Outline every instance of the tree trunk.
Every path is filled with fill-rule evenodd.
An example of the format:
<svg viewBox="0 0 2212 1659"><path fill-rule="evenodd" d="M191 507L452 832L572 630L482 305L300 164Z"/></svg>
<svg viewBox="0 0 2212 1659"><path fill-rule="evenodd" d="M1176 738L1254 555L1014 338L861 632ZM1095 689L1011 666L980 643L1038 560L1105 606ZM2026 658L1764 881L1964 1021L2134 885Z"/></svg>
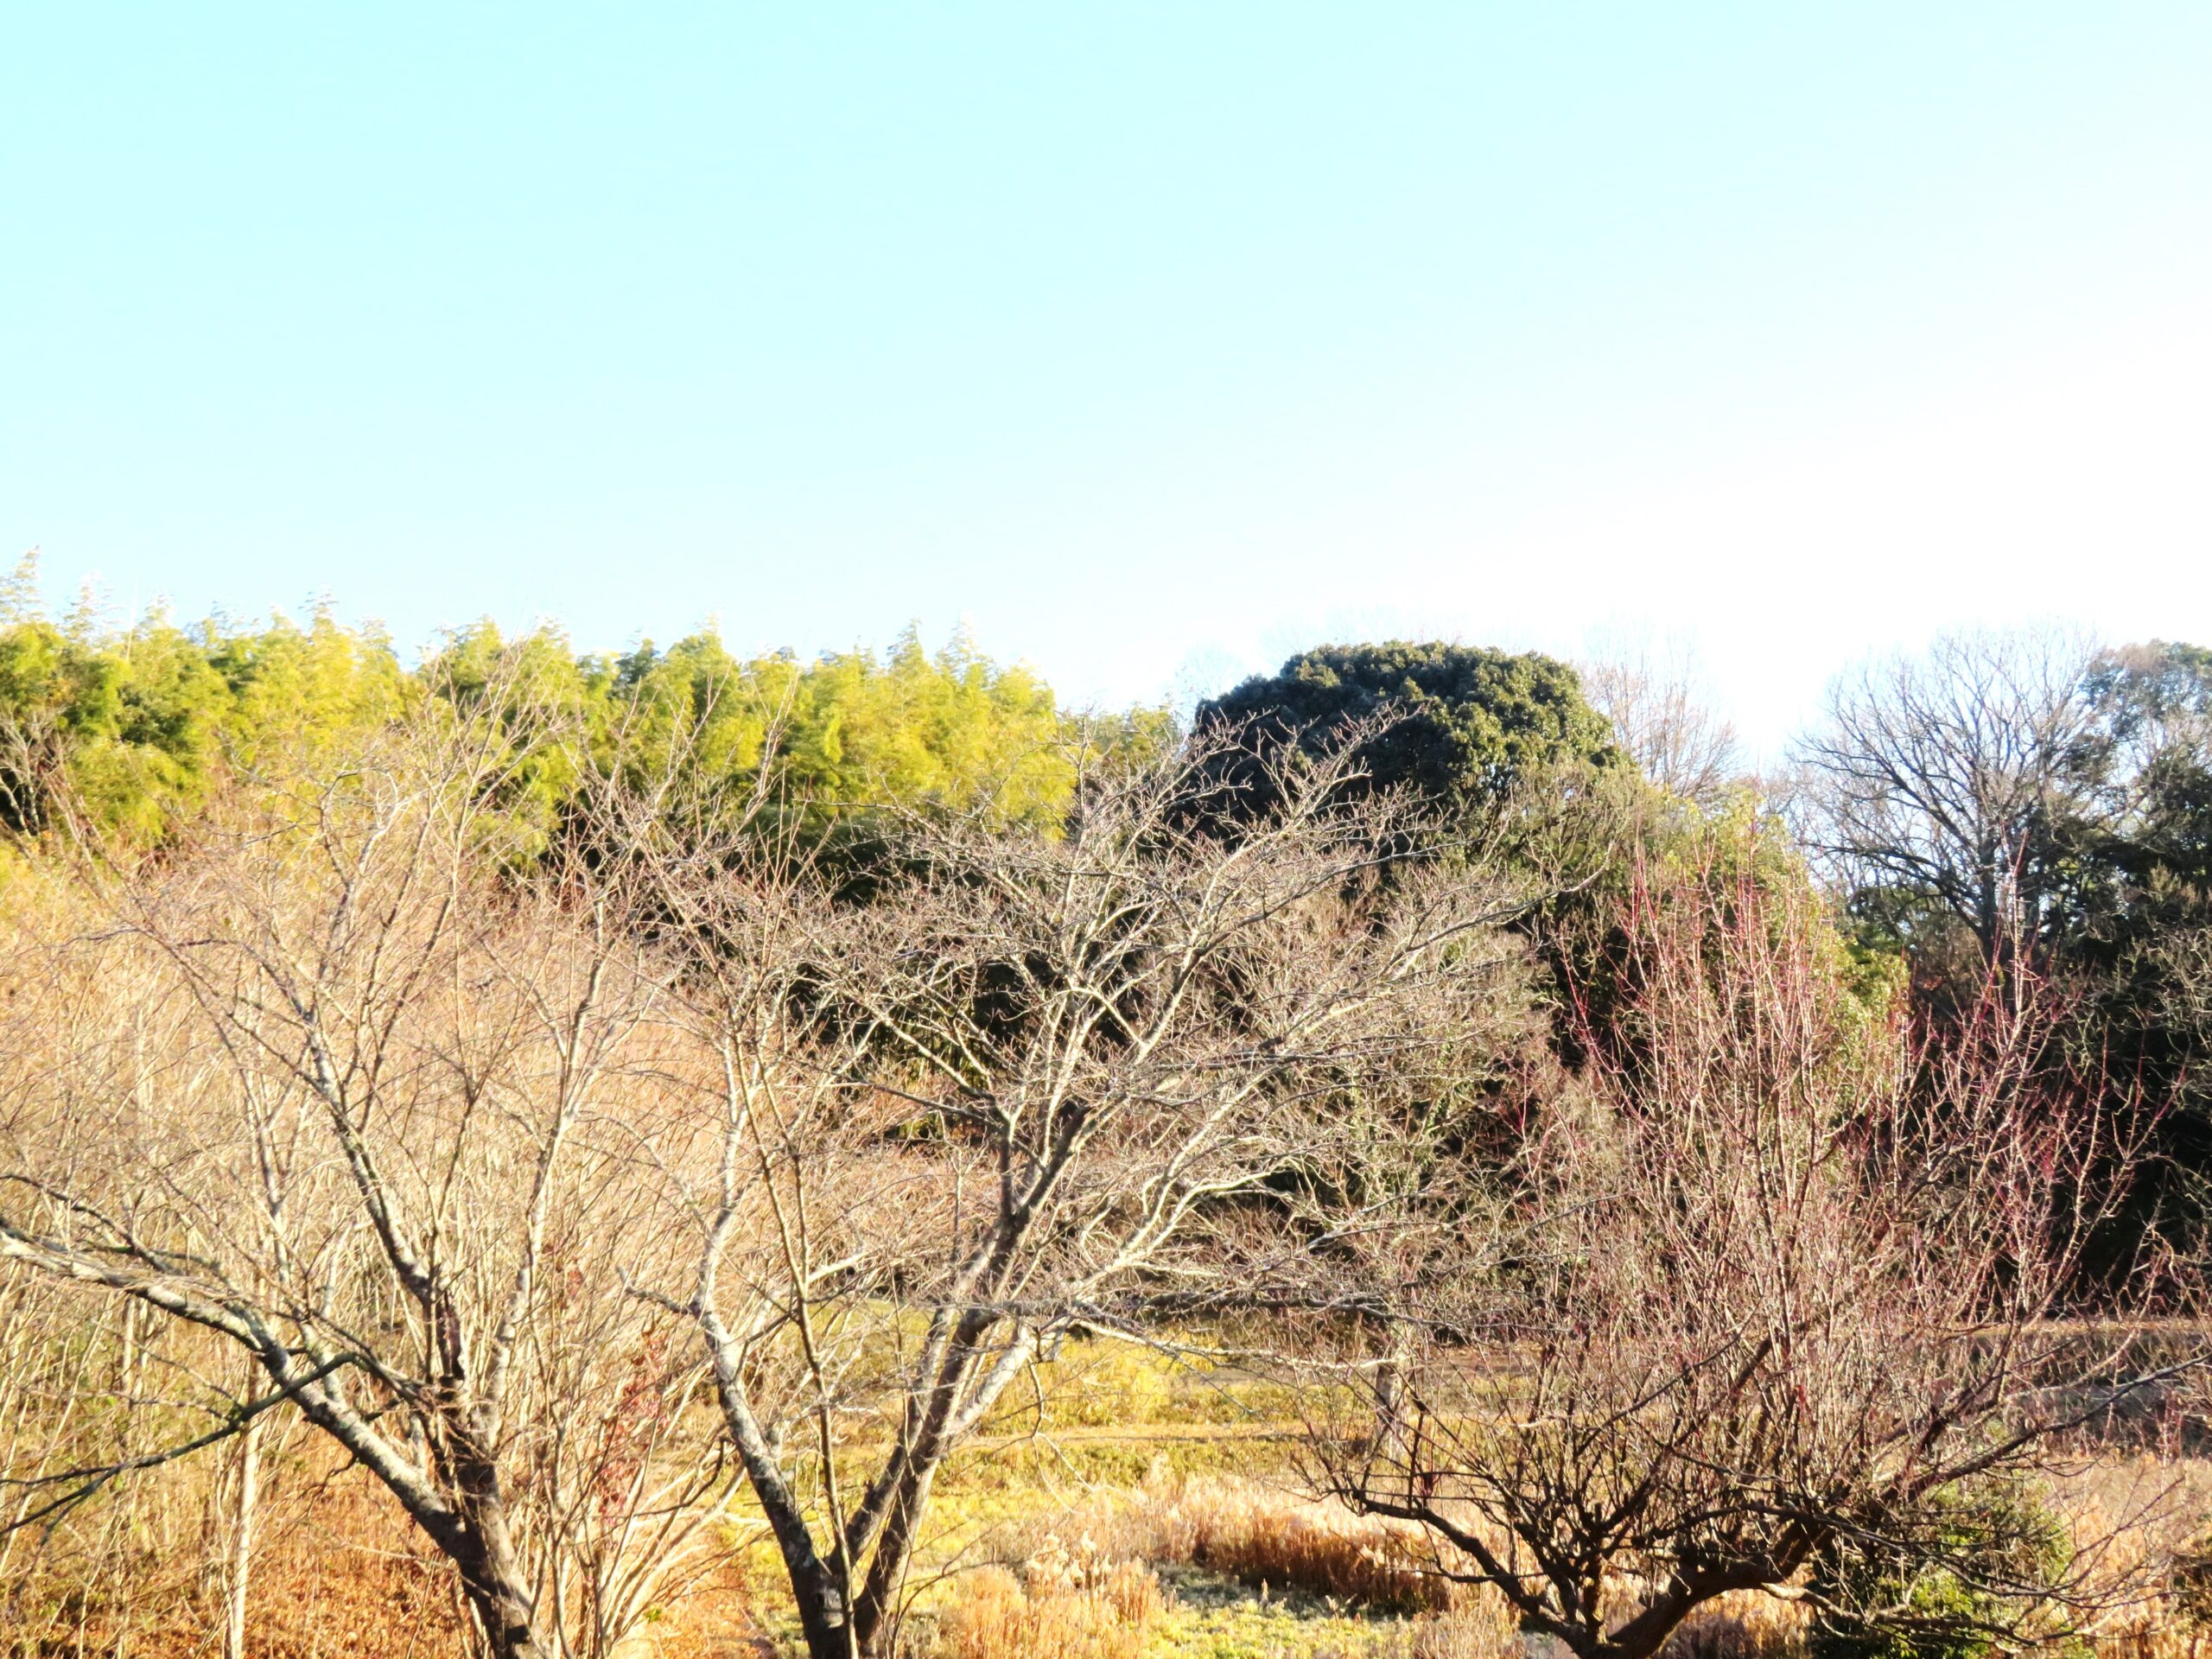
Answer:
<svg viewBox="0 0 2212 1659"><path fill-rule="evenodd" d="M727 1430L777 1543L798 1611L809 1659L856 1659L861 1650L854 1639L844 1541L833 1537L829 1554L818 1548L802 1508L787 1481L776 1449L769 1442L754 1412L745 1382L741 1347L709 1303L698 1316Z"/></svg>
<svg viewBox="0 0 2212 1659"><path fill-rule="evenodd" d="M464 1589L493 1659L554 1659L556 1646L542 1639L536 1624L534 1599L510 1536L496 1474L488 1462L471 1459L468 1465L455 1471L465 1495L458 1547L448 1550L461 1572Z"/></svg>
<svg viewBox="0 0 2212 1659"><path fill-rule="evenodd" d="M310 1421L331 1434L371 1471L459 1573L463 1592L493 1659L554 1659L558 1645L543 1640L536 1623L535 1599L507 1527L502 1484L497 1459L476 1443L461 1413L447 1414L442 1440L418 1421L413 1426L423 1434L426 1462L437 1471L435 1481L409 1465L339 1397L296 1376L289 1363L270 1363L268 1370Z"/></svg>
<svg viewBox="0 0 2212 1659"><path fill-rule="evenodd" d="M937 1465L936 1460L911 1465L885 1519L866 1580L853 1611L857 1650L861 1659L880 1659L887 1653L896 1623L893 1615L914 1546L918 1522L926 1505Z"/></svg>
<svg viewBox="0 0 2212 1659"><path fill-rule="evenodd" d="M824 1558L777 1470L751 1479L783 1559L799 1617L809 1659L855 1659L861 1650L855 1641L844 1573L838 1555Z"/></svg>
<svg viewBox="0 0 2212 1659"><path fill-rule="evenodd" d="M1375 1416L1371 1456L1388 1468L1403 1469L1410 1483L1418 1472L1413 1467L1414 1452L1407 1414L1406 1381L1409 1349L1406 1335L1392 1323L1386 1322L1387 1352L1376 1365L1374 1385Z"/></svg>
<svg viewBox="0 0 2212 1659"><path fill-rule="evenodd" d="M463 1588L493 1659L553 1659L553 1649L539 1639L534 1623L534 1609L531 1597L508 1571L503 1573L498 1566L485 1560L474 1569L463 1564Z"/></svg>
<svg viewBox="0 0 2212 1659"><path fill-rule="evenodd" d="M250 1577L258 1506L261 1440L266 1426L264 1416L256 1416L239 1431L232 1529L223 1592L221 1659L244 1659Z"/></svg>
<svg viewBox="0 0 2212 1659"><path fill-rule="evenodd" d="M855 1659L860 1651L838 1574L817 1559L806 1567L786 1560L786 1564L798 1606L808 1659Z"/></svg>

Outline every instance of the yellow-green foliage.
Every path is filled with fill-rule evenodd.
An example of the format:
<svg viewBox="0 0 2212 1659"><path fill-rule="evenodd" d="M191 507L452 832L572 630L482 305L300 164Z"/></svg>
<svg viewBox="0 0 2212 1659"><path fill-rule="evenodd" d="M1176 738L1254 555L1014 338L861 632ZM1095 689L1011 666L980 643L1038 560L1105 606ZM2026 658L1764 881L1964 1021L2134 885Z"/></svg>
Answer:
<svg viewBox="0 0 2212 1659"><path fill-rule="evenodd" d="M1841 1007L1855 1027L1881 1026L1894 1013L1907 985L1903 957L1869 950L1839 927L1830 903L1820 891L1801 849L1764 802L1748 789L1738 792L1726 807L1666 838L1655 837L1646 844L1646 855L1659 872L1732 901L1732 894L1755 895L1764 906L1770 930L1803 925L1815 969L1844 995Z"/></svg>
<svg viewBox="0 0 2212 1659"><path fill-rule="evenodd" d="M812 830L880 803L939 804L961 810L982 810L1001 823L1050 823L1065 806L1074 785L1074 762L1050 688L1024 666L999 667L961 638L931 655L911 628L886 655L859 649L804 664L786 653L741 661L710 634L693 636L659 653L648 645L607 665L599 743L610 761L645 775L678 754L699 785L742 795L771 763L780 798L799 802Z"/></svg>
<svg viewBox="0 0 2212 1659"><path fill-rule="evenodd" d="M237 764L253 766L312 761L332 752L344 738L390 721L406 707L413 687L387 639L378 632L343 628L327 613L318 612L305 628L281 616L258 632L210 633L206 644L209 664L229 685L229 704L222 722L227 755Z"/></svg>
<svg viewBox="0 0 2212 1659"><path fill-rule="evenodd" d="M61 786L94 827L143 839L156 836L173 817L203 803L227 765L257 748L263 718L279 703L267 696L248 696L259 641L251 636L221 636L211 626L196 639L156 614L122 632L97 637L39 619L18 619L0 626L0 717L5 720L5 817L14 829L42 830ZM321 715L304 683L293 685L281 704L286 724L296 727ZM245 671L238 681L225 671L233 666Z"/></svg>
<svg viewBox="0 0 2212 1659"><path fill-rule="evenodd" d="M460 630L411 671L380 632L344 628L327 613L243 630L213 621L187 632L156 613L123 630L101 630L86 616L58 625L35 610L35 572L27 563L0 592L0 824L22 831L45 831L62 801L87 828L145 845L201 806L232 772L308 774L350 740L386 723L425 696L465 709L498 695L499 728L512 743L499 786L524 849L544 845L588 766L623 770L632 782L673 782L709 820L739 811L761 784L810 836L889 803L982 812L998 823L1052 826L1069 804L1083 751L1154 749L1174 741L1165 710L1141 709L1083 728L1062 715L1048 686L1026 666L995 664L962 637L932 654L911 628L885 653L859 648L804 663L787 652L741 660L710 632L618 657L580 656L558 632L544 628L510 639L488 622Z"/></svg>
<svg viewBox="0 0 2212 1659"><path fill-rule="evenodd" d="M55 807L65 799L85 829L145 842L157 838L177 817L201 806L231 770L297 767L344 738L389 721L404 705L408 680L387 640L374 632L346 629L320 611L305 628L281 616L262 629L232 629L213 620L187 632L156 611L126 629L101 629L85 610L59 625L35 609L35 567L28 559L0 588L0 817L9 828L35 832L49 828Z"/></svg>
<svg viewBox="0 0 2212 1659"><path fill-rule="evenodd" d="M883 799L941 801L958 808L988 805L1009 823L1047 819L1065 806L1072 784L1072 768L1060 745L1059 721L1050 689L1023 667L997 668L962 639L931 657L911 629L883 659L866 650L826 657L800 677L791 713L789 747L791 766L817 798L841 803Z"/></svg>

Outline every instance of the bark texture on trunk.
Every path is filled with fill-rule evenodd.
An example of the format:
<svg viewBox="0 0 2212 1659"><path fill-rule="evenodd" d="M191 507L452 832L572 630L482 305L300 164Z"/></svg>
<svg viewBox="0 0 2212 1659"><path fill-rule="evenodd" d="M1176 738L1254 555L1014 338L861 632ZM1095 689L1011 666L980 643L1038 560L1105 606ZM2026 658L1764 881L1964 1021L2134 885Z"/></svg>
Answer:
<svg viewBox="0 0 2212 1659"><path fill-rule="evenodd" d="M503 1522L495 1522L487 1533L473 1524L470 1529L474 1548L458 1554L465 1592L494 1659L553 1659L553 1646L541 1640L536 1626L534 1601L520 1575Z"/></svg>
<svg viewBox="0 0 2212 1659"><path fill-rule="evenodd" d="M464 1440L454 1471L461 1496L458 1547L448 1549L461 1570L464 1586L495 1659L553 1659L555 1644L543 1641L537 1627L535 1600L511 1535L497 1470L477 1449Z"/></svg>
<svg viewBox="0 0 2212 1659"><path fill-rule="evenodd" d="M259 1497L260 1444L266 1423L257 1416L240 1431L235 1476L236 1490L225 1583L221 1643L222 1659L245 1659L250 1580Z"/></svg>

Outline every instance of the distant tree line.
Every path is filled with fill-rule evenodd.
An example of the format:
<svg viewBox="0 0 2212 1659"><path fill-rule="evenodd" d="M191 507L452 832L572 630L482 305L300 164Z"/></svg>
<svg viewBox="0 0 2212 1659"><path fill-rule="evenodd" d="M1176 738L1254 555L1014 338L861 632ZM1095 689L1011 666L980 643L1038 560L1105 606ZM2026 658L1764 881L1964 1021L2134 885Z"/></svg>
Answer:
<svg viewBox="0 0 2212 1659"><path fill-rule="evenodd" d="M1046 821L1065 810L1076 776L1066 740L1078 726L1100 746L1166 741L1173 722L1161 709L1084 720L1059 708L1050 688L1027 667L995 664L961 637L931 652L911 629L885 652L858 648L804 661L788 652L740 658L711 632L619 653L580 652L550 628L509 639L488 621L457 630L410 667L380 630L342 626L329 613L243 627L216 619L188 628L157 612L121 628L40 614L29 567L0 595L0 823L20 835L47 831L65 802L85 831L150 845L207 801L226 779L314 764L433 701L466 709L498 677L509 704L502 715L521 750L542 749L522 770L513 805L550 830L582 772L681 754L689 798L743 801L762 788L797 804L817 836L886 800L935 802L1009 824Z"/></svg>

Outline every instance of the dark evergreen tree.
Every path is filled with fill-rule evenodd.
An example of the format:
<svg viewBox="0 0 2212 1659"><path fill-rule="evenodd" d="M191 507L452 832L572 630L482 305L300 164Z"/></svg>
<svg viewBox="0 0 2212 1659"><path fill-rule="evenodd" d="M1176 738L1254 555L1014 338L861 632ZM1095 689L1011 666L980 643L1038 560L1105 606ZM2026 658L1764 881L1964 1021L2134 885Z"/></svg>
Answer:
<svg viewBox="0 0 2212 1659"><path fill-rule="evenodd" d="M1199 708L1199 727L1236 727L1254 749L1294 744L1310 755L1322 753L1350 727L1372 727L1359 750L1360 765L1372 788L1407 787L1440 808L1473 808L1497 801L1516 780L1567 761L1608 770L1625 765L1608 723L1586 701L1574 670L1550 657L1445 644L1395 642L1319 647L1291 658L1274 675L1254 677ZM1242 810L1265 810L1261 767L1236 780Z"/></svg>

